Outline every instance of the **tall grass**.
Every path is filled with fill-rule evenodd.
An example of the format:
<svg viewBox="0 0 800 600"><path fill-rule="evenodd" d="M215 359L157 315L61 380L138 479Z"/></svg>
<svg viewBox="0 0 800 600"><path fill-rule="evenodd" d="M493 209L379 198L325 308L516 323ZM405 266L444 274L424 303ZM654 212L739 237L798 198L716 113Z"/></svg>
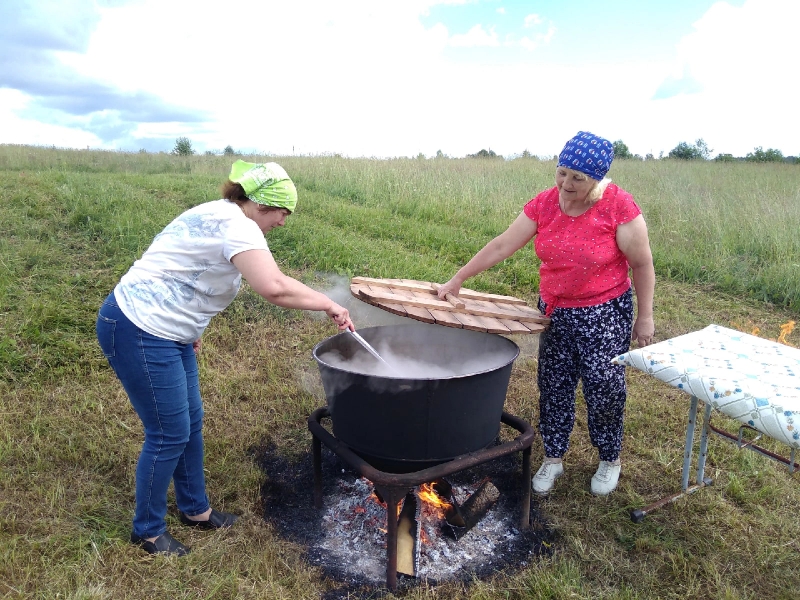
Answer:
<svg viewBox="0 0 800 600"><path fill-rule="evenodd" d="M295 226L275 236L280 249L288 252L293 265L304 266L303 256L323 257L323 267L349 274L369 272L387 276L398 269L412 276L402 263L371 261L357 248L365 240L382 239L387 253L425 254L433 264L417 266L412 275L430 279L444 278L510 223L530 197L553 183L554 162L533 159L503 160L400 159L388 160L350 159L331 157L249 157L255 160L279 160L296 181L301 195ZM787 164L751 164L661 160L657 161L616 161L610 174L615 181L633 194L648 220L657 273L661 278L706 284L719 291L753 298L800 311L800 235L800 167ZM108 193L120 195L119 185L152 186L124 200L147 205L146 195L172 195L188 205L215 197L218 184L226 176L231 162L227 157L82 152L14 146L0 147L0 167L9 170L60 173L74 185L105 178ZM477 278L475 286L507 291L510 286L537 285L535 272L529 268L533 255L524 251L505 262L495 273ZM293 252L309 241L309 231L348 230L348 237L328 253ZM77 228L81 213L69 216ZM315 250L334 241L320 239ZM327 253L337 259L324 260Z"/></svg>
<svg viewBox="0 0 800 600"><path fill-rule="evenodd" d="M182 560L150 560L127 543L133 504L133 476L142 427L93 339L98 304L161 228L185 208L217 197L231 159L0 146L0 598L318 598L342 586L324 579L303 560L303 548L285 540L263 521L259 489L270 476L258 467L259 454L271 443L287 458L308 452L307 416L324 401L310 351L315 343L334 332L327 321L269 306L245 288L230 307L211 322L199 357L206 413L207 479L213 505L244 515L232 531L210 535L179 530L174 512L168 517L172 533L195 547L191 555ZM552 496L535 504L559 533L554 556L484 581L413 589L409 598L793 598L799 573L798 479L771 461L712 439L707 468L716 485L632 525L627 512L679 489L687 406L685 394L631 371L620 489L607 499L595 499L586 491L597 457L587 437L582 403L563 479ZM333 157L244 157L279 161L295 179L300 193L298 211L267 239L282 269L321 288L328 274L445 280L488 240L505 229L532 195L552 184L554 163L531 160L351 160ZM765 336L776 337L781 323L798 317L798 172L797 166L617 161L610 175L637 198L647 218L659 278L656 293L657 337L664 339L714 323L759 327ZM534 299L538 282L535 254L528 248L467 284L471 287ZM535 423L538 397L532 339L515 339L524 349L513 368L506 409ZM352 299L357 325L361 304ZM534 461L543 453L537 440Z"/></svg>

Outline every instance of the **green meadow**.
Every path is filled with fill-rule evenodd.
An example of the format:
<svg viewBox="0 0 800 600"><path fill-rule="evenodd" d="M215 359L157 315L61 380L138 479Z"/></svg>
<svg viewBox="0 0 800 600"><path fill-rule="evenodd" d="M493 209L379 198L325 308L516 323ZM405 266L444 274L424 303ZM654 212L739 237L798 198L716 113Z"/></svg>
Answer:
<svg viewBox="0 0 800 600"><path fill-rule="evenodd" d="M232 305L211 322L199 358L204 399L207 483L213 506L243 515L231 531L208 533L182 530L171 499L170 531L194 550L185 558L150 557L128 543L133 506L133 475L142 437L140 423L94 340L96 309L120 277L169 221L186 208L215 198L230 169L231 157L135 154L0 145L0 598L232 598L255 599L345 598L349 592L305 560L303 547L286 539L265 519L261 491L271 475L261 467L264 448L273 448L287 460L299 460L310 451L307 416L325 402L310 349L336 331L331 323L312 314L272 307L245 287ZM521 599L648 599L653 598L788 599L800 596L800 480L784 466L713 436L706 469L714 485L651 514L640 524L631 523L628 512L679 490L689 396L630 369L622 479L615 494L596 499L587 490L598 459L589 441L581 399L565 474L549 497L533 503L556 533L552 554L483 580L412 586L398 594L406 598ZM242 158L280 162L293 178L301 195L296 213L267 239L283 271L348 303L358 327L376 318L342 290L342 283L354 275L444 281L518 215L526 200L553 183L555 162L532 159L358 159L292 156ZM657 276L655 303L657 341L717 323L776 339L782 324L800 318L800 165L659 160L615 162L608 176L635 196L648 222ZM538 287L538 262L530 245L500 265L467 282L467 288L522 297L534 304ZM516 336L522 351L513 368L505 409L535 423L537 411L535 336ZM543 457L539 439L533 446L534 469ZM715 415L715 423L735 431L737 425ZM788 455L788 449L760 440L775 452ZM800 330L786 338L799 346Z"/></svg>

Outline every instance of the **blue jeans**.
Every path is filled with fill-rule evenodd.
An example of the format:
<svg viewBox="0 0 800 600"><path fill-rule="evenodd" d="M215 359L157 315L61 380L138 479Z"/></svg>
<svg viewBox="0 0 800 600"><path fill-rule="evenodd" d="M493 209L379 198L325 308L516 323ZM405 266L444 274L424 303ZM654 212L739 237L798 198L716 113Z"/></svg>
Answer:
<svg viewBox="0 0 800 600"><path fill-rule="evenodd" d="M97 338L102 350L123 386L144 427L144 441L136 469L136 503L132 533L142 538L156 537L166 532L167 494L169 484L173 479L177 508L189 516L201 514L210 507L206 493L203 466L204 450L202 432L203 407L200 395L197 362L192 344L185 344L154 336L138 328L121 311L112 292L101 305L96 325Z"/></svg>

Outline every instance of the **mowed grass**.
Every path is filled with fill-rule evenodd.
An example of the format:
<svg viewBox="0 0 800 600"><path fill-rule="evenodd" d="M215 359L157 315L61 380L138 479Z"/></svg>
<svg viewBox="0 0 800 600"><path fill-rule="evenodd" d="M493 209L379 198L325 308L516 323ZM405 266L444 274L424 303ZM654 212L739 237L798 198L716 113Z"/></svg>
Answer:
<svg viewBox="0 0 800 600"><path fill-rule="evenodd" d="M341 587L304 561L302 547L284 539L264 521L259 489L271 477L257 466L264 448L272 444L289 460L309 451L308 414L325 403L310 348L336 331L330 323L309 314L272 307L245 288L233 304L212 322L199 357L206 414L206 467L209 493L215 506L242 514L241 524L227 532L210 534L179 529L172 501L169 519L172 532L193 547L192 555L181 559L149 558L127 542L133 506L133 475L141 440L141 425L93 339L98 304L161 228L185 208L216 197L231 163L225 158L67 151L0 145L0 589L2 598L319 598ZM618 491L605 500L591 497L587 486L598 460L588 438L582 401L564 476L550 498L535 503L557 532L554 555L485 581L415 588L403 594L409 598L797 598L800 483L785 467L713 437L706 468L715 485L654 513L636 526L627 513L679 489L689 397L636 371L630 371L623 474ZM351 160L335 157L278 157L301 191L298 212L267 239L284 271L348 301L357 324L379 320L340 285L353 275L444 281L479 248L510 223L530 196L552 184L554 162L530 160ZM649 224L658 277L655 307L658 340L718 323L776 338L782 325L800 313L797 234L800 229L800 171L795 165L769 165L617 161L609 175L638 199ZM469 287L535 300L538 283L536 255L528 248L468 283ZM514 338L524 350L513 368L506 409L535 423L537 412L535 338ZM535 441L534 462L542 458L541 442ZM716 424L736 427L717 415Z"/></svg>

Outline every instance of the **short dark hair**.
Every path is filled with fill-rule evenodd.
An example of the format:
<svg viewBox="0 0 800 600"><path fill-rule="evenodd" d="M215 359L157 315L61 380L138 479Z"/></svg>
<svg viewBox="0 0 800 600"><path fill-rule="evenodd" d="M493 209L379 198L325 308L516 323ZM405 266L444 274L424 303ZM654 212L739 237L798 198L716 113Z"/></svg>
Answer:
<svg viewBox="0 0 800 600"><path fill-rule="evenodd" d="M221 193L223 198L236 203L241 204L249 200L243 187L238 183L227 180L221 187Z"/></svg>
<svg viewBox="0 0 800 600"><path fill-rule="evenodd" d="M221 187L221 193L223 198L236 204L241 206L250 200L246 194L244 188L238 183L227 180ZM258 211L262 213L269 212L275 210L282 210L280 207L268 206L257 203L256 202Z"/></svg>

